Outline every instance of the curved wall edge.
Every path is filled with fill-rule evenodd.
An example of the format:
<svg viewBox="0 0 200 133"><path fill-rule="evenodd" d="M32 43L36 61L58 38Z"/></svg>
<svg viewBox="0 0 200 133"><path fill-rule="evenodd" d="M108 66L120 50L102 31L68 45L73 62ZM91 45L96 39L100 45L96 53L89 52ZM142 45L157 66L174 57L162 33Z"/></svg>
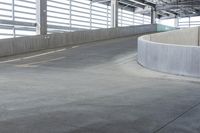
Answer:
<svg viewBox="0 0 200 133"><path fill-rule="evenodd" d="M155 42L151 41L151 35L147 35L140 37L138 40L138 63L147 68L158 71L172 74L181 75L187 76L198 77L200 78L200 48L199 46L189 45L172 44L168 43L163 43ZM164 33L160 33L158 34L162 34ZM197 37L199 36L198 34Z"/></svg>

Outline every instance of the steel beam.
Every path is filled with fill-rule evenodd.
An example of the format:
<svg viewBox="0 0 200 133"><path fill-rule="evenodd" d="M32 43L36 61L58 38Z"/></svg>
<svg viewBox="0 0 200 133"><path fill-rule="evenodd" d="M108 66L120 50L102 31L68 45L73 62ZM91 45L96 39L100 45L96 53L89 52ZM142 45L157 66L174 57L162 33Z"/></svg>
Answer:
<svg viewBox="0 0 200 133"><path fill-rule="evenodd" d="M36 0L36 22L37 24L36 29L36 33L39 35L46 35L47 33L47 0Z"/></svg>
<svg viewBox="0 0 200 133"><path fill-rule="evenodd" d="M134 1L121 0L118 2L121 4L127 5L131 7L138 8L136 7L144 8L146 6L133 2Z"/></svg>
<svg viewBox="0 0 200 133"><path fill-rule="evenodd" d="M109 0L91 0L91 2L95 3L99 2L97 3L105 3L111 1Z"/></svg>

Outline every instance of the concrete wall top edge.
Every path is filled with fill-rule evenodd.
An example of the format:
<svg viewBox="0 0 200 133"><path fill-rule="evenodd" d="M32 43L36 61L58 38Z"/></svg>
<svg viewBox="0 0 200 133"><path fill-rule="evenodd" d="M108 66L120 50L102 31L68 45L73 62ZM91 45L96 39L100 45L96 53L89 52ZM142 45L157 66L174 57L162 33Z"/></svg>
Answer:
<svg viewBox="0 0 200 133"><path fill-rule="evenodd" d="M199 48L200 50L200 47L199 46L191 45L187 44L189 45L172 44L168 43L154 42L150 40L150 36L148 35L144 35L146 36L142 36L137 39L144 42L145 42L149 44L158 45L162 45L169 46L174 47L172 46L177 47L184 47L187 48L185 47L191 48L189 47Z"/></svg>
<svg viewBox="0 0 200 133"><path fill-rule="evenodd" d="M39 35L22 37L5 39L1 39L0 42L0 57L8 56L13 55L32 52L42 50L61 47L78 45L92 42L105 40L118 38L138 35L156 32L157 30L157 25L153 24L155 25L151 25L131 26L125 27L111 28L105 29L87 30L71 32L56 33L44 35Z"/></svg>
<svg viewBox="0 0 200 133"><path fill-rule="evenodd" d="M11 38L6 38L0 39L0 41L3 40L17 39L24 38L31 38L41 36L46 37L46 36L58 34L58 35L61 34L65 34L77 32L88 32L92 31L107 30L119 29L128 28L133 28L137 27L138 28L143 27L156 26L159 24L146 24L142 25L138 25L132 26L128 26L113 28L104 28L98 29L88 30L90 29L86 30L76 31L70 32L66 32L56 33L44 35L34 35L21 37Z"/></svg>
<svg viewBox="0 0 200 133"><path fill-rule="evenodd" d="M166 32L158 33L151 34L143 36L139 38L141 40L150 41L161 44L166 45L168 44L173 45L180 45L186 47L190 47L190 46L194 47L198 47L200 42L200 36L199 31L200 27L192 27L194 28L183 29L175 30Z"/></svg>
<svg viewBox="0 0 200 133"><path fill-rule="evenodd" d="M175 44L167 42L168 43L158 42L152 41L152 35L147 35L140 37L138 40L138 62L143 66L147 68L161 72L162 72L179 75L184 76L188 76L200 78L200 47L196 45L184 45L188 43L186 43L183 45ZM199 27L197 28L193 28L185 30L179 30L174 32L178 35L176 37L181 34L178 34L179 32L186 33L187 30L195 32L195 34L193 33L192 35L195 35L196 34L197 42L199 42ZM164 33L158 33L164 35L165 35L173 33L173 30L172 32ZM180 38L178 39L182 41ZM190 36L191 34L189 35L186 36Z"/></svg>

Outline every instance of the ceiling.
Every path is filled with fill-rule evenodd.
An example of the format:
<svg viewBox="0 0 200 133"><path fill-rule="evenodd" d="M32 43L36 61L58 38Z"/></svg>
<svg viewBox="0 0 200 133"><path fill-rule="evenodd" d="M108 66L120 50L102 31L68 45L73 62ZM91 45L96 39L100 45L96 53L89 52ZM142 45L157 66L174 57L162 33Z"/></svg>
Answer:
<svg viewBox="0 0 200 133"><path fill-rule="evenodd" d="M137 13L145 14L146 15L150 15L151 9L151 8L155 9L157 14L157 18L162 19L166 19L178 17L183 17L196 16L200 16L200 0L118 0L119 4L119 7L124 9L133 11ZM110 1L112 0L92 0L90 1L106 4L110 4Z"/></svg>

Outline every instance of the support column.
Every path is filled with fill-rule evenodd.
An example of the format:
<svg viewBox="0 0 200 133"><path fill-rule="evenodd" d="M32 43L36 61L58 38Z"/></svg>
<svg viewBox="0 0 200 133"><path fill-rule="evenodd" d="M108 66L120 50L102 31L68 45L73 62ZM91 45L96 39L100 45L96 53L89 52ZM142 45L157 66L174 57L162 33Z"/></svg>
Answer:
<svg viewBox="0 0 200 133"><path fill-rule="evenodd" d="M72 31L72 0L69 0L69 29L71 33Z"/></svg>
<svg viewBox="0 0 200 133"><path fill-rule="evenodd" d="M191 27L191 17L189 17L189 27Z"/></svg>
<svg viewBox="0 0 200 133"><path fill-rule="evenodd" d="M135 13L133 9L133 25L135 25Z"/></svg>
<svg viewBox="0 0 200 133"><path fill-rule="evenodd" d="M90 1L90 31L92 28L92 1Z"/></svg>
<svg viewBox="0 0 200 133"><path fill-rule="evenodd" d="M118 27L118 0L111 0L111 20L112 26L113 28Z"/></svg>
<svg viewBox="0 0 200 133"><path fill-rule="evenodd" d="M175 28L178 28L179 26L179 19L180 18L176 17L175 16L174 23Z"/></svg>
<svg viewBox="0 0 200 133"><path fill-rule="evenodd" d="M107 28L109 28L109 23L110 25L109 20L109 10L108 12L109 8L108 9L109 5L107 5L107 8L106 11L107 12L106 19L107 24L106 22L107 25Z"/></svg>
<svg viewBox="0 0 200 133"><path fill-rule="evenodd" d="M12 20L14 23L15 19L15 0L12 0ZM13 36L15 39L16 35L15 24L13 27Z"/></svg>
<svg viewBox="0 0 200 133"><path fill-rule="evenodd" d="M120 25L122 28L123 24L123 8L121 8L121 25ZM118 25L119 25L119 24L118 23Z"/></svg>
<svg viewBox="0 0 200 133"><path fill-rule="evenodd" d="M36 22L37 20L36 33L39 35L46 35L47 33L47 0L37 0L36 3Z"/></svg>
<svg viewBox="0 0 200 133"><path fill-rule="evenodd" d="M151 10L151 24L155 24L156 22L156 13L155 8L152 7Z"/></svg>

